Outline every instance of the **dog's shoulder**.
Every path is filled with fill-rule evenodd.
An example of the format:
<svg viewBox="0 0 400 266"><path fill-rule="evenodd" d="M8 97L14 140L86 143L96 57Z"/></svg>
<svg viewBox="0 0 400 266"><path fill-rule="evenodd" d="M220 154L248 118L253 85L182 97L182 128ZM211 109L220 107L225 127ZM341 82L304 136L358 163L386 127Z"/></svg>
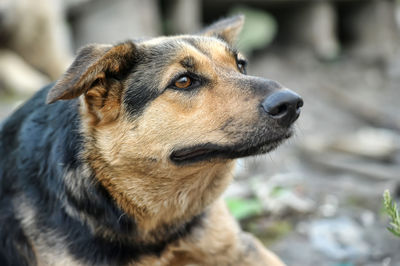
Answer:
<svg viewBox="0 0 400 266"><path fill-rule="evenodd" d="M11 163L15 164L21 163L23 158L30 158L26 161L37 163L44 160L51 155L53 157L58 157L57 152L51 150L55 143L60 140L65 143L76 144L79 138L78 134L69 133L76 130L79 126L79 118L77 105L77 101L62 102L52 105L45 104L47 94L53 83L41 90L28 101L20 107L9 117L4 121L0 130L0 165L3 164L5 169L18 169L18 171L24 171L26 165L14 165L18 167L7 167ZM19 173L12 173L14 175Z"/></svg>
<svg viewBox="0 0 400 266"><path fill-rule="evenodd" d="M12 209L11 200L2 198L0 201L0 206L1 210L0 217L0 242L2 243L0 251L0 265L19 265L23 266L28 265L35 265L35 257L33 249L24 232L21 226L17 220Z"/></svg>
<svg viewBox="0 0 400 266"><path fill-rule="evenodd" d="M66 108L74 102L61 102L54 105L46 105L45 101L48 91L53 85L49 85L38 92L28 101L21 106L0 125L0 240L1 244L0 255L0 265L35 265L35 256L24 227L17 212L18 204L24 204L22 198L34 205L35 200L39 200L40 190L40 180L47 180L50 176L49 171L56 171L57 167L49 167L49 165L57 166L57 162L68 161L72 163L77 156L79 145L75 145L79 134L67 134L77 127L78 122L77 108ZM69 143L70 149L64 149L61 143ZM45 185L55 186L50 182Z"/></svg>

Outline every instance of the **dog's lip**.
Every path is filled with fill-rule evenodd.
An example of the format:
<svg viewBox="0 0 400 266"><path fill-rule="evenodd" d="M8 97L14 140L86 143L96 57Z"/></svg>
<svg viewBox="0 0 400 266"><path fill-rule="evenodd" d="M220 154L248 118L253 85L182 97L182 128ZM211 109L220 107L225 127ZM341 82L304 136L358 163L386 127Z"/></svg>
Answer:
<svg viewBox="0 0 400 266"><path fill-rule="evenodd" d="M177 164L198 162L215 158L230 159L234 159L259 154L265 153L270 151L277 147L282 141L290 137L292 134L291 132L287 132L287 133L279 137L268 139L252 145L246 143L229 146L210 143L200 144L188 147L180 148L171 152L170 159Z"/></svg>
<svg viewBox="0 0 400 266"><path fill-rule="evenodd" d="M171 154L171 158L176 161L183 161L183 160L195 157L204 155L212 152L213 150L209 148L201 147L194 147L190 148L186 148L175 151Z"/></svg>

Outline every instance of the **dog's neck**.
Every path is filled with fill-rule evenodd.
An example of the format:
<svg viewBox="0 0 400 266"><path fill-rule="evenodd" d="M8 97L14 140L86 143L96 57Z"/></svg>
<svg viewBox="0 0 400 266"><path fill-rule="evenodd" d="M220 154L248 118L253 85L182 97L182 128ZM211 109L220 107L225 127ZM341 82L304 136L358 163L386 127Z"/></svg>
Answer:
<svg viewBox="0 0 400 266"><path fill-rule="evenodd" d="M160 225L154 230L144 232L138 225L136 219L117 206L114 200L103 186L96 181L92 171L87 165L82 164L75 168L68 170L66 177L67 183L69 184L64 193L67 199L67 204L62 207L67 215L63 220L63 224L51 225L54 226L61 226L65 232L67 237L66 244L72 244L71 249L78 250L74 256L85 258L89 254L99 254L108 260L116 260L123 264L128 261L135 260L146 255L160 255L168 244L191 233L194 228L201 226L203 219L207 214L207 209L189 219L174 223ZM79 234L79 241L70 241L70 235L76 235L77 231ZM68 228L73 223L74 227Z"/></svg>
<svg viewBox="0 0 400 266"><path fill-rule="evenodd" d="M180 226L185 223L189 223L193 218L202 214L208 206L218 199L231 180L233 163L232 161L226 161L217 163L213 165L204 165L198 169L192 169L192 171L180 171L183 173L163 175L159 172L160 168L154 170L146 169L132 170L122 175L120 171L116 171L104 161L99 164L90 164L94 178L109 195L114 204L121 210L123 217L132 217L141 235L145 238L149 237L152 239L152 232L163 230L172 226ZM101 159L101 155L97 154L92 154L93 158Z"/></svg>
<svg viewBox="0 0 400 266"><path fill-rule="evenodd" d="M93 237L98 237L106 239L114 239L126 244L135 246L139 244L141 245L148 246L149 250L162 250L163 246L187 234L195 227L201 224L203 217L207 215L207 210L206 208L197 214L185 219L177 220L166 223L159 223L153 230L146 230L139 225L137 217L134 216L120 208L113 198L108 192L97 180L92 170L88 165L83 164L72 170L68 171L66 177L68 185L66 195L69 203L65 208L66 212L74 219L80 220L82 224L88 227L88 230L93 233ZM80 188L79 192L76 188Z"/></svg>

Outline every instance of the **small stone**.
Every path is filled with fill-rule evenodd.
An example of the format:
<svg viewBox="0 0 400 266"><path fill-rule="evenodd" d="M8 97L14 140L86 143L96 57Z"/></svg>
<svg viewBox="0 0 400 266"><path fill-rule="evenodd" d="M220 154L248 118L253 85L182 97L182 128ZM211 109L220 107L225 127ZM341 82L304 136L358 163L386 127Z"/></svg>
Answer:
<svg viewBox="0 0 400 266"><path fill-rule="evenodd" d="M223 195L226 198L247 198L251 196L252 194L251 188L247 182L239 181L235 181L230 184L226 190Z"/></svg>
<svg viewBox="0 0 400 266"><path fill-rule="evenodd" d="M337 212L339 202L337 197L333 195L327 195L324 200L322 205L319 208L319 210L324 217L330 217L334 216Z"/></svg>
<svg viewBox="0 0 400 266"><path fill-rule="evenodd" d="M311 213L315 208L315 202L304 195L300 193L303 182L303 176L297 173L287 173L285 174L277 174L268 179L261 178L253 179L252 182L252 187L256 195L261 201L265 210L273 215L280 215L290 213Z"/></svg>
<svg viewBox="0 0 400 266"><path fill-rule="evenodd" d="M332 149L348 153L362 156L378 160L391 160L395 155L400 146L399 139L399 135L392 131L387 129L366 127L360 129L354 134L347 135L333 142L330 146Z"/></svg>
<svg viewBox="0 0 400 266"><path fill-rule="evenodd" d="M368 210L364 211L363 211L360 216L360 220L362 224L364 227L371 226L375 223L375 215L372 211Z"/></svg>
<svg viewBox="0 0 400 266"><path fill-rule="evenodd" d="M337 260L345 260L362 258L368 256L370 249L367 243L363 238L363 233L359 225L351 219L347 217L340 217L333 219L324 219L313 221L310 226L309 235L313 247L323 253L330 258Z"/></svg>

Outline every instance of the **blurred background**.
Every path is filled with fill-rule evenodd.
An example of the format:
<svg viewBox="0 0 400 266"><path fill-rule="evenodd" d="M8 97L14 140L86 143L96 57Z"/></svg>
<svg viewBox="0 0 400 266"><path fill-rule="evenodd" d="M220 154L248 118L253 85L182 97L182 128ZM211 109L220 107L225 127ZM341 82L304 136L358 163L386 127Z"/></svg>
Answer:
<svg viewBox="0 0 400 266"><path fill-rule="evenodd" d="M307 266L400 265L400 240L387 231L389 220L382 210L382 193L387 188L398 202L400 194L400 37L400 2L385 0L155 0L0 0L0 119L4 118L21 103L41 87L59 77L70 63L78 48L88 43L114 43L131 38L168 34L193 33L217 19L238 13L246 14L246 23L237 47L249 57L249 74L261 76L276 80L302 95L306 103L297 125L296 136L269 155L239 160L235 173L235 180L224 195L231 211L246 230L255 234L289 265Z"/></svg>

